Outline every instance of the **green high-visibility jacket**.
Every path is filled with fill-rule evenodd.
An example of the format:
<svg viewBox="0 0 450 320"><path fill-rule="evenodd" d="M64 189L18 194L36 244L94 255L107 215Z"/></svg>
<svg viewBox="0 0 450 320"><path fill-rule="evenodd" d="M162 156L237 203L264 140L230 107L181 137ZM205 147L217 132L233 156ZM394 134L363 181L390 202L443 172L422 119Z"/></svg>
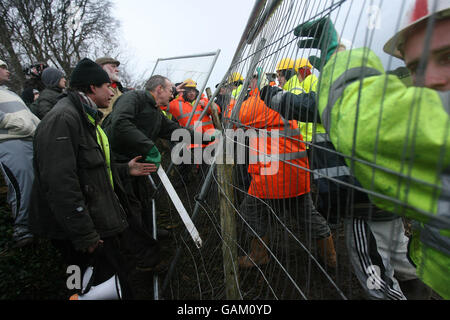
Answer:
<svg viewBox="0 0 450 320"><path fill-rule="evenodd" d="M317 91L318 78L312 74L306 78L301 82L296 74L287 81L283 87L284 90L297 95L304 93L308 93L312 91L315 92ZM314 124L311 122L304 122L298 121L298 125L300 129L302 136L305 141L312 141L313 133L325 133L325 130L321 124L319 123L316 124L316 131L314 132L313 128ZM314 119L311 119L312 122Z"/></svg>
<svg viewBox="0 0 450 320"><path fill-rule="evenodd" d="M415 222L409 253L411 259L416 264L418 276L444 298L450 298L450 92L439 92L428 88L408 87L395 76L386 74L378 57L370 49L363 48L341 52L331 58L322 71L318 106L321 120L337 150L347 155L351 155L366 162L346 160L362 186L383 196L370 198L379 208L412 218Z"/></svg>
<svg viewBox="0 0 450 320"><path fill-rule="evenodd" d="M243 86L241 85L239 85L236 89L232 90L232 98L237 99L241 91Z"/></svg>

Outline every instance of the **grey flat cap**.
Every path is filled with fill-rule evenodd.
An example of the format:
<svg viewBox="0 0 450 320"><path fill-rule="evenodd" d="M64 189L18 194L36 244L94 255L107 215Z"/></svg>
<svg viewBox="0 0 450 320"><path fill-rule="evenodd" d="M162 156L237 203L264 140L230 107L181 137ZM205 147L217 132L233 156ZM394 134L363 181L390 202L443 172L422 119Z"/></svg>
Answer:
<svg viewBox="0 0 450 320"><path fill-rule="evenodd" d="M100 65L109 64L116 64L118 67L120 64L121 63L117 60L111 57L100 57L102 58L98 58L95 62Z"/></svg>

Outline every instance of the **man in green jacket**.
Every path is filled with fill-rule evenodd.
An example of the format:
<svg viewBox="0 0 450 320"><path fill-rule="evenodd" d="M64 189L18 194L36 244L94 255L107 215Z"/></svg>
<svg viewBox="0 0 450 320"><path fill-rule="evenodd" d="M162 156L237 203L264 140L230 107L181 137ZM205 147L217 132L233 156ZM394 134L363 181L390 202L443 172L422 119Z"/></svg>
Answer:
<svg viewBox="0 0 450 320"><path fill-rule="evenodd" d="M296 36L308 38L300 40L299 46L321 49L321 58L310 57L310 61L322 70L318 104L321 120L337 150L354 158L346 159L347 164L364 188L371 191L371 199L377 207L413 219L413 232L409 246L409 256L416 267L419 278L444 298L450 298L450 141L449 137L450 107L450 66L448 57L450 50L450 0L427 1L425 10L421 1L415 1L404 22L404 26L384 47L385 51L404 60L413 77L415 87L408 88L395 76L386 74L378 57L368 47L346 51L338 47L334 28L328 19L305 23L297 27L294 32ZM426 37L428 27L432 28L431 38Z"/></svg>

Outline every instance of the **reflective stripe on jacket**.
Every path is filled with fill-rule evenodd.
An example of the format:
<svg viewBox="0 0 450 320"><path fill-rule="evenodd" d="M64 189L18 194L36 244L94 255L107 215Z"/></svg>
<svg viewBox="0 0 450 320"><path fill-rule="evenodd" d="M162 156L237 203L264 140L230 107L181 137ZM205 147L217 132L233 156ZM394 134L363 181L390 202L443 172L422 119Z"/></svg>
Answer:
<svg viewBox="0 0 450 320"><path fill-rule="evenodd" d="M105 133L98 123L96 125L95 119L91 116L88 114L86 114L90 122L95 126L97 139L99 145L104 153L106 166L109 176L111 184L111 185L114 189L113 174L112 176L111 163L111 156L109 143L107 135Z"/></svg>
<svg viewBox="0 0 450 320"><path fill-rule="evenodd" d="M306 149L295 121L288 121L282 118L279 113L267 107L260 98L257 88L242 105L239 114L239 120L246 129L256 129L257 136L250 136L250 162L248 170L252 178L248 192L252 195L261 198L275 199L295 197L310 192L309 172L303 169L309 169Z"/></svg>
<svg viewBox="0 0 450 320"><path fill-rule="evenodd" d="M450 267L450 143L449 134L450 112L450 92L438 92L431 89L414 87L408 88L396 76L386 75L380 60L372 51L366 48L362 48L338 53L323 69L319 101L319 110L322 122L337 150L347 155L351 155L363 161L346 160L363 187L385 196L370 198L379 208L408 217L417 221L409 254L416 265L419 277L443 297L450 298L450 278L448 274Z"/></svg>
<svg viewBox="0 0 450 320"><path fill-rule="evenodd" d="M186 127L190 116L193 110L193 106L189 103L184 100L182 96L180 96L175 99L171 101L166 111L170 112L173 116L178 122L181 126ZM202 119L202 127L201 131L204 132L214 128L213 122L209 116L205 115ZM194 114L189 124L189 128L193 128L195 123L197 122L200 117L202 110L198 105L194 112Z"/></svg>
<svg viewBox="0 0 450 320"><path fill-rule="evenodd" d="M181 95L175 99L171 101L166 111L172 114L172 115L178 122L181 126L186 127L193 110L193 106L189 103L185 101ZM206 114L201 120L201 126L197 126L195 129L196 132L211 133L215 128L212 119ZM202 113L202 108L198 105L188 126L192 130L200 118L200 116ZM190 148L206 146L206 145L191 144L189 147Z"/></svg>

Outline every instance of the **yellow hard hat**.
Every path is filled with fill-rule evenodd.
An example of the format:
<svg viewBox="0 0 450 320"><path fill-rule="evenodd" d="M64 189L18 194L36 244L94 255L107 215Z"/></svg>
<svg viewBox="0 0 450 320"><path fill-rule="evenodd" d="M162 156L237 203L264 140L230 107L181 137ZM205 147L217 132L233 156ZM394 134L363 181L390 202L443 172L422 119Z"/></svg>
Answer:
<svg viewBox="0 0 450 320"><path fill-rule="evenodd" d="M197 84L195 81L189 78L190 79L186 79L184 82L186 83L184 87L187 88L196 88Z"/></svg>
<svg viewBox="0 0 450 320"><path fill-rule="evenodd" d="M313 67L307 58L300 58L295 61L295 70L298 71L298 69L303 68L307 68L311 69Z"/></svg>
<svg viewBox="0 0 450 320"><path fill-rule="evenodd" d="M238 81L242 81L244 80L241 74L237 72L233 72L229 77L228 83L232 83Z"/></svg>
<svg viewBox="0 0 450 320"><path fill-rule="evenodd" d="M284 58L280 60L277 65L276 70L277 71L281 70L294 69L295 63L291 58Z"/></svg>

